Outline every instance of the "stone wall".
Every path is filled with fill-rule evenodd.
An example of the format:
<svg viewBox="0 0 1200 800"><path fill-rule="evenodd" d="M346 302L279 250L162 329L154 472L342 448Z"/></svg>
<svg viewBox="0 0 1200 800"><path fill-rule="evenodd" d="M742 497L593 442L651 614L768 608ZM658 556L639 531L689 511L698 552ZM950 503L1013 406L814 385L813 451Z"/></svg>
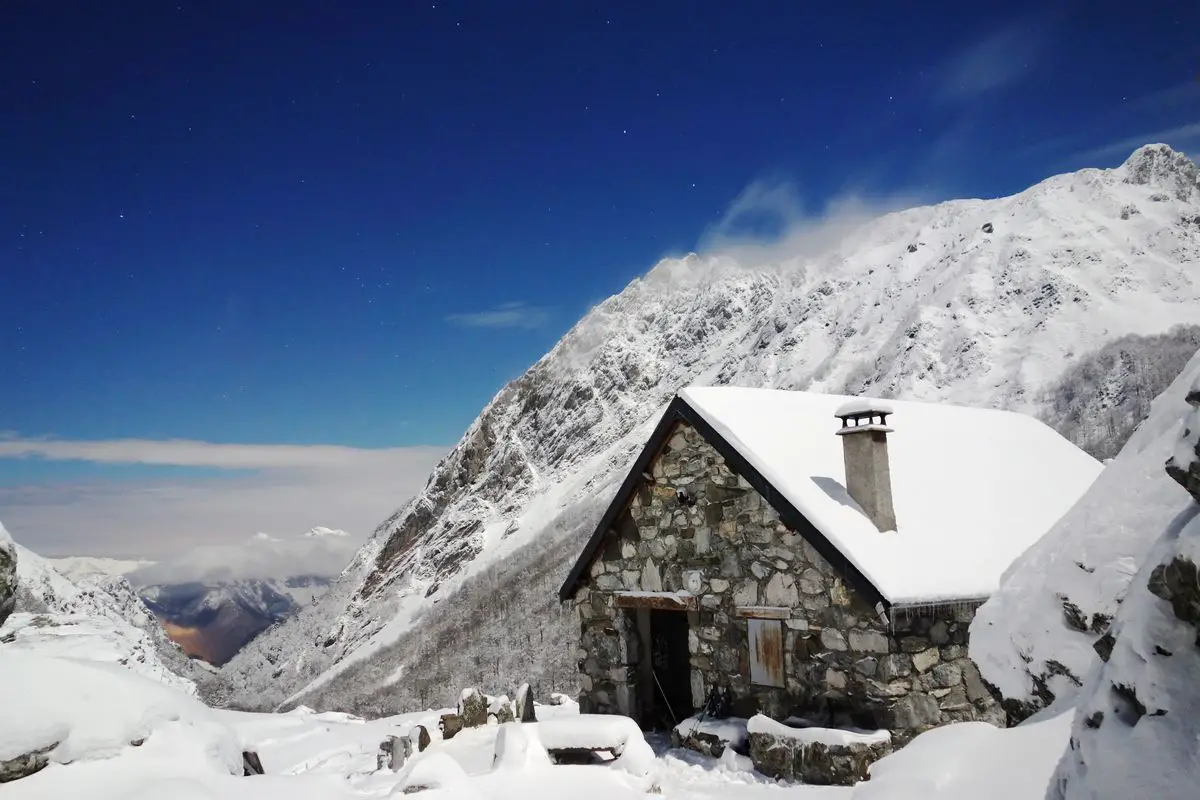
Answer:
<svg viewBox="0 0 1200 800"><path fill-rule="evenodd" d="M774 508L728 465L696 430L680 423L652 465L653 483L643 484L587 571L573 603L581 625L581 712L636 714L638 692L652 689L638 687L639 642L633 612L616 607L615 591L684 591L697 585L698 609L689 613L692 698L697 709L713 685L729 685L735 697L734 715L748 717L760 712L777 719L797 714L822 724L892 729L899 745L921 730L950 721L981 719L1003 725L1003 713L966 654L966 635L974 607L944 608L903 615L886 623L804 538L783 524ZM785 688L751 685L748 623L736 610L747 605L791 608L783 627Z"/></svg>

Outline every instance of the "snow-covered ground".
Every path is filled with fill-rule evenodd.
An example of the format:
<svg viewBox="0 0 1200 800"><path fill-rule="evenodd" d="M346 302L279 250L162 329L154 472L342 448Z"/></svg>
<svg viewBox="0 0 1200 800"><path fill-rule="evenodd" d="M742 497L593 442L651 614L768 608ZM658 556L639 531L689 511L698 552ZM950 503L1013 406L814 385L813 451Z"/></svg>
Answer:
<svg viewBox="0 0 1200 800"><path fill-rule="evenodd" d="M436 726L442 709L366 721L343 713L315 713L304 706L284 715L211 710L185 694L113 665L41 656L0 647L0 762L25 752L44 749L50 764L39 772L3 785L4 800L101 800L135 798L270 800L376 798L401 795L407 788L423 785L430 800L493 798L616 800L652 795L700 800L787 800L934 800L956 798L1039 800L1067 738L1069 716L1003 732L981 723L958 724L925 735L875 768L876 778L853 789L776 784L753 771L747 759L729 753L716 760L658 742L652 754L629 719L580 717L574 704L536 706L539 722L467 729L443 742ZM592 739L626 741L626 750L616 761L588 766L553 766L541 747L566 746ZM417 724L427 727L433 744L396 771L379 767L379 745L390 736L406 736ZM242 777L242 749L257 751L266 775ZM621 767L640 746L647 755Z"/></svg>

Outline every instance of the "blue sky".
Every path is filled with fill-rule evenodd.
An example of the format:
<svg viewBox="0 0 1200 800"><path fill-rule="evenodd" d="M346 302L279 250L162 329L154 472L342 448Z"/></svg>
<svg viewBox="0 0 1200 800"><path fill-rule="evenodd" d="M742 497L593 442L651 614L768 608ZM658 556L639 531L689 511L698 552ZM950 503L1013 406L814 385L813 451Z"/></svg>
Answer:
<svg viewBox="0 0 1200 800"><path fill-rule="evenodd" d="M537 359L589 308L667 255L694 249L746 187L766 178L793 186L789 201L812 213L840 195L996 196L1066 169L1117 164L1138 144L1159 139L1185 150L1200 150L1200 6L1180 2L960 4L860 4L615 2L130 2L119 4L14 0L0 8L0 409L0 517L52 550L76 548L70 516L47 519L28 508L62 507L83 484L114 494L155 485L229 487L239 475L271 473L276 445L339 445L359 451L365 465L385 447L412 477L379 486L381 511L419 486L435 454L453 442L497 389ZM212 519L206 525L242 531L251 521ZM313 519L312 523L369 529L369 522ZM171 546L173 533L145 532L159 549ZM257 445L256 451L213 449L204 443ZM153 447L163 440L185 440L165 456ZM122 517L114 527L162 527ZM252 524L299 525L268 516Z"/></svg>

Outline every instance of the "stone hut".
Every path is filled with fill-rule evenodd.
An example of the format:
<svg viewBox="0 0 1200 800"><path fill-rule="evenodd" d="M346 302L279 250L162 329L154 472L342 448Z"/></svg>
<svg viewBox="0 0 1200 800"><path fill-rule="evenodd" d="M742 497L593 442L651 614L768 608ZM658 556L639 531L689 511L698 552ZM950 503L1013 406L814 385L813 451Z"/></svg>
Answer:
<svg viewBox="0 0 1200 800"><path fill-rule="evenodd" d="M714 687L731 696L733 716L799 717L818 726L888 729L899 746L927 728L954 721L983 720L1002 726L1005 713L967 655L967 632L976 609L997 586L1002 571L1074 503L1100 471L1100 464L1036 419L1008 412L761 389L710 387L685 389L672 401L559 591L575 609L580 627L581 712L631 715L646 729L668 727L700 710Z"/></svg>

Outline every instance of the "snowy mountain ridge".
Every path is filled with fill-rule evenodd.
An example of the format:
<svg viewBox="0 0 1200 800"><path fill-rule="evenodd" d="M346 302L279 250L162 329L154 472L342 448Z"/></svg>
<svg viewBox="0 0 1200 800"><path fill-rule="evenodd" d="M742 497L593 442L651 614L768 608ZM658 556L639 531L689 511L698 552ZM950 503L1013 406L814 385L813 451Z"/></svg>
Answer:
<svg viewBox="0 0 1200 800"><path fill-rule="evenodd" d="M1138 149L1122 167L1056 176L1010 198L954 201L890 214L855 227L825 251L744 264L733 252L666 260L591 311L524 375L501 389L433 473L423 493L382 523L321 602L252 642L225 670L243 702L277 702L293 692L312 693L339 673L421 626L425 609L451 599L453 589L506 561L544 568L547 545L562 572L578 547L564 541L592 525L662 406L686 384L734 384L950 402L1042 414L1052 407L1052 392L1067 369L1121 336L1152 336L1196 320L1200 299L1200 188L1195 164L1161 144ZM565 633L567 622L548 597L522 624Z"/></svg>
<svg viewBox="0 0 1200 800"><path fill-rule="evenodd" d="M196 682L208 677L208 672L190 659L172 642L126 580L119 576L98 576L78 582L71 581L52 567L51 562L16 543L17 567L16 611L0 628L0 641L7 647L30 648L43 652L62 652L69 655L83 648L89 658L118 662L141 674L193 694L197 692Z"/></svg>
<svg viewBox="0 0 1200 800"><path fill-rule="evenodd" d="M138 569L152 565L155 561L144 559L124 559L90 556L61 556L44 558L52 567L72 581L79 581L101 576L124 576Z"/></svg>

